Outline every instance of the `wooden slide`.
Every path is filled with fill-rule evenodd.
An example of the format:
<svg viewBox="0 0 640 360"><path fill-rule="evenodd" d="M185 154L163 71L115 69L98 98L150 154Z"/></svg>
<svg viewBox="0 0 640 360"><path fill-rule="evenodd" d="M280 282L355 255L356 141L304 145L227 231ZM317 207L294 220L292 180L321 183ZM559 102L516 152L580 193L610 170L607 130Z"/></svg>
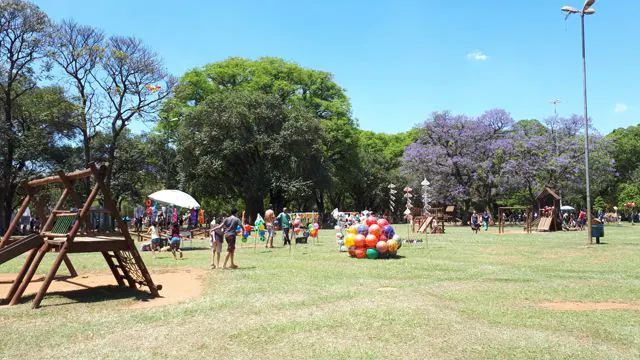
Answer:
<svg viewBox="0 0 640 360"><path fill-rule="evenodd" d="M540 231L550 231L550 229L552 222L552 217L543 217L542 219L541 217L537 230Z"/></svg>
<svg viewBox="0 0 640 360"><path fill-rule="evenodd" d="M428 217L427 218L422 224L419 230L418 229L418 233L425 233L433 221L434 217L432 216Z"/></svg>
<svg viewBox="0 0 640 360"><path fill-rule="evenodd" d="M44 241L40 234L32 234L22 239L12 242L8 245L0 249L0 265L30 250L38 248L43 245Z"/></svg>

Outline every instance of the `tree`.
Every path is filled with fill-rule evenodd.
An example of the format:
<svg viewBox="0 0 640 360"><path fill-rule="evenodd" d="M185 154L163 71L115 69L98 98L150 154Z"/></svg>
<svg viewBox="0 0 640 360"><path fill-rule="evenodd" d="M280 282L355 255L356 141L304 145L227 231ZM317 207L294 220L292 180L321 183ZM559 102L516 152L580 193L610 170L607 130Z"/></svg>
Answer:
<svg viewBox="0 0 640 360"><path fill-rule="evenodd" d="M159 56L153 52L138 39L131 37L114 36L108 39L107 46L101 65L103 71L93 77L106 98L106 116L109 120L110 129L110 142L108 148L106 160L112 164L117 160L117 147L119 138L127 127L136 119L144 121L153 117L164 99L171 93L175 81L165 70ZM106 177L106 183L110 184L113 171L109 171Z"/></svg>
<svg viewBox="0 0 640 360"><path fill-rule="evenodd" d="M196 195L207 197L225 196L243 199L249 216L255 218L256 213L263 213L264 199L270 189L275 189L290 197L308 197L310 185L316 172L320 170L320 123L311 110L300 105L287 106L276 96L255 91L225 91L208 96L181 123L178 147L183 186Z"/></svg>
<svg viewBox="0 0 640 360"><path fill-rule="evenodd" d="M493 192L499 181L498 176L501 172L507 154L511 149L511 142L505 133L512 123L510 116L502 110L491 110L477 119L471 119L463 115L453 115L448 112L434 113L421 129L422 133L418 141L408 146L404 153L403 172L417 183L425 177L429 178L434 190L434 200L443 203L459 203L466 214L471 208L474 201L485 207L491 205L494 196ZM466 215L462 218L466 222Z"/></svg>
<svg viewBox="0 0 640 360"><path fill-rule="evenodd" d="M326 209L325 198L334 206L338 206L344 201L345 187L357 180L357 157L353 155L357 148L357 129L354 122L351 118L349 101L343 89L335 83L330 73L301 67L297 64L289 63L281 59L268 57L255 60L232 58L189 71L181 79L175 91L175 97L167 102L163 109L161 128L170 132L180 121L175 121L186 117L201 103L214 94L229 91L255 91L274 96L288 106L303 106L311 111L320 122L322 127L317 133L322 140L321 156L321 165L314 171L318 174L309 186L313 192L317 208L322 212ZM282 207L287 200L283 191L276 187L271 189L269 196L271 202L277 207Z"/></svg>
<svg viewBox="0 0 640 360"><path fill-rule="evenodd" d="M620 181L625 182L631 179L635 170L640 168L640 125L636 125L625 129L620 128L615 130L610 134L607 137L612 143L613 158L615 159L615 165Z"/></svg>
<svg viewBox="0 0 640 360"><path fill-rule="evenodd" d="M91 142L95 137L103 119L99 111L99 97L96 90L95 78L99 69L100 62L104 53L104 35L101 31L89 26L81 25L72 20L65 20L54 26L50 43L50 57L64 72L70 81L73 97L77 110L77 117L72 123L80 134L83 148L84 160L84 166L87 167L91 161Z"/></svg>
<svg viewBox="0 0 640 360"><path fill-rule="evenodd" d="M0 132L2 148L0 155L0 229L6 228L11 215L14 197L18 184L19 174L27 164L16 160L18 150L18 140L15 117L15 113L18 101L36 87L37 76L34 68L46 53L44 44L49 24L48 16L36 6L30 3L18 0L0 0L0 105L2 125Z"/></svg>

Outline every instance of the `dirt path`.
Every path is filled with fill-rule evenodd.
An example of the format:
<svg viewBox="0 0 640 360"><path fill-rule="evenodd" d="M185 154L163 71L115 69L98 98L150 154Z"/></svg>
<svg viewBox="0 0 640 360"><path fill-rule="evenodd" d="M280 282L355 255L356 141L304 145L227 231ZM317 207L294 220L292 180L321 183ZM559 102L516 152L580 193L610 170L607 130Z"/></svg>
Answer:
<svg viewBox="0 0 640 360"><path fill-rule="evenodd" d="M545 308L558 311L583 311L606 310L616 309L640 311L640 304L615 303L611 302L592 303L572 302L550 302L546 303L539 304L539 306Z"/></svg>
<svg viewBox="0 0 640 360"><path fill-rule="evenodd" d="M193 268L170 268L168 269L158 269L151 272L154 283L161 284L164 288L159 292L162 297L135 302L130 308L149 308L179 303L200 298L204 285L204 277L207 271ZM118 285L110 273L90 273L82 274L75 278L58 278L51 285L48 292L70 292L102 286ZM9 290L16 274L0 274L0 296L4 296ZM35 294L41 286L44 276L40 275L35 277L28 287L23 296L27 296ZM143 286L142 291L146 290Z"/></svg>

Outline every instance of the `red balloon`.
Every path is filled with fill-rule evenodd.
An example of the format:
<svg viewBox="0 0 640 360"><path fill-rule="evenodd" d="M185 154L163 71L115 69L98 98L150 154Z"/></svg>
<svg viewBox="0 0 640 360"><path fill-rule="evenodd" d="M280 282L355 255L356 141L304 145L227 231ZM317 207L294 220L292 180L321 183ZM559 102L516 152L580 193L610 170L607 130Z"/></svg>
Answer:
<svg viewBox="0 0 640 360"><path fill-rule="evenodd" d="M366 247L369 248L375 248L379 240L378 241L378 237L372 234L368 234L365 240Z"/></svg>
<svg viewBox="0 0 640 360"><path fill-rule="evenodd" d="M387 242L385 241L379 241L376 245L376 249L381 253L386 253L388 249Z"/></svg>
<svg viewBox="0 0 640 360"><path fill-rule="evenodd" d="M384 234L380 236L379 239L381 241L387 241L388 239Z"/></svg>
<svg viewBox="0 0 640 360"><path fill-rule="evenodd" d="M378 219L377 224L382 228L383 228L388 225L389 225L389 223L386 219L382 218L383 219Z"/></svg>
<svg viewBox="0 0 640 360"><path fill-rule="evenodd" d="M364 235L360 234L357 234L354 239L356 248L360 249L365 248L365 241L366 239ZM366 254L365 255L366 257Z"/></svg>
<svg viewBox="0 0 640 360"><path fill-rule="evenodd" d="M348 249L348 254L349 252L350 257L356 257L356 248L357 247L353 246Z"/></svg>
<svg viewBox="0 0 640 360"><path fill-rule="evenodd" d="M368 216L365 222L367 226L370 226L377 223L377 218L376 218L372 216Z"/></svg>
<svg viewBox="0 0 640 360"><path fill-rule="evenodd" d="M372 234L378 237L382 234L382 228L377 224L372 224L369 228L369 234Z"/></svg>
<svg viewBox="0 0 640 360"><path fill-rule="evenodd" d="M355 252L357 258L361 259L366 258L366 249L362 249L356 249Z"/></svg>

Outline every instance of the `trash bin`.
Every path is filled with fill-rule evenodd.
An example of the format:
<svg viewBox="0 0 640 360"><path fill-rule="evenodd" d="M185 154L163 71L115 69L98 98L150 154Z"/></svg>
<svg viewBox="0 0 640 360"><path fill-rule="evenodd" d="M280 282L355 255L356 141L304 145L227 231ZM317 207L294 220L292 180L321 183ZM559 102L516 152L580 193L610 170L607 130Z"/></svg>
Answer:
<svg viewBox="0 0 640 360"><path fill-rule="evenodd" d="M592 234L591 235L596 238L596 244L600 244L600 238L603 237L604 237L604 225L602 224L592 224L591 227Z"/></svg>

